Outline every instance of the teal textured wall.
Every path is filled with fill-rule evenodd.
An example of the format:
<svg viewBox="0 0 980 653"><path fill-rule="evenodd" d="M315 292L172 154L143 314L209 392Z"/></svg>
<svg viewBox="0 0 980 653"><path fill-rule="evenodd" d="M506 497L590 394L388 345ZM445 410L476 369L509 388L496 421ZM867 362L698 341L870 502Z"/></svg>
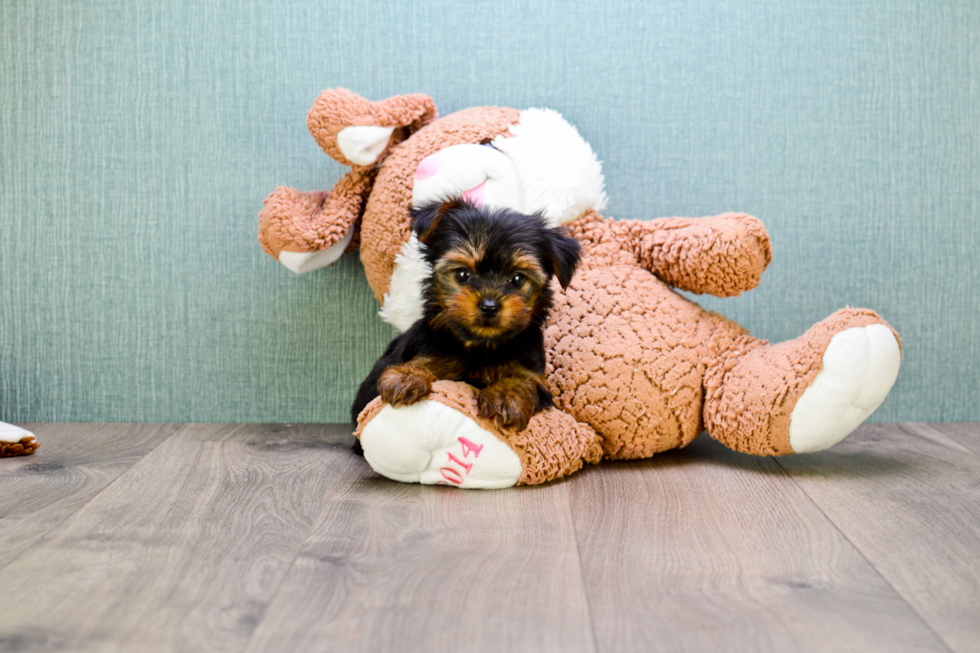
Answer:
<svg viewBox="0 0 980 653"><path fill-rule="evenodd" d="M776 254L760 288L737 299L705 301L768 339L789 339L842 305L874 307L902 333L906 352L902 373L877 420L980 420L980 4L972 0L838 1L622 2L497 0L493 2L306 0L31 2L0 3L0 420L343 421L354 389L393 332L381 322L356 256L308 276L294 276L261 252L254 234L262 198L278 185L328 189L341 172L305 132L305 113L320 89L343 85L373 99L404 92L428 92L444 114L473 105L547 106L560 111L581 130L604 162L612 216L630 218L746 211L764 220Z"/></svg>

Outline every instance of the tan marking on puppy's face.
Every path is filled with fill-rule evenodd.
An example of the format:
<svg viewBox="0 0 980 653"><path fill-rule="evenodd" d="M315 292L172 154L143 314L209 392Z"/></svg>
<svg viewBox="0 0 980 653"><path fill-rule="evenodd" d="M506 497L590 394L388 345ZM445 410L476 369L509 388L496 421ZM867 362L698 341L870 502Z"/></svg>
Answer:
<svg viewBox="0 0 980 653"><path fill-rule="evenodd" d="M511 255L508 267L499 275L498 288L502 296L501 305L500 321L508 329L516 331L526 328L539 305L548 280L548 276L537 258L523 250L515 250Z"/></svg>
<svg viewBox="0 0 980 653"><path fill-rule="evenodd" d="M530 323L532 312L526 297L521 294L507 294L499 297L500 310L493 326L485 329L477 327L474 332L482 337L489 338L497 337L508 332L519 332L526 328ZM485 330L487 336L480 332Z"/></svg>
<svg viewBox="0 0 980 653"><path fill-rule="evenodd" d="M436 295L443 312L436 320L441 326L456 325L468 331L475 339L490 341L509 333L519 333L529 325L543 295L549 277L536 257L520 249L515 249L502 269L486 271L481 275L478 269L486 254L480 243L466 242L445 253L436 263L434 273ZM488 317L481 312L480 303L485 300L495 301L500 308L496 314Z"/></svg>
<svg viewBox="0 0 980 653"><path fill-rule="evenodd" d="M511 265L512 271L521 272L538 283L539 285L543 285L546 279L546 275L540 263L536 257L522 250L518 250L511 256Z"/></svg>
<svg viewBox="0 0 980 653"><path fill-rule="evenodd" d="M469 243L465 243L458 248L445 253L435 265L437 272L445 268L464 267L470 272L475 274L480 263L485 256L485 252L481 246Z"/></svg>

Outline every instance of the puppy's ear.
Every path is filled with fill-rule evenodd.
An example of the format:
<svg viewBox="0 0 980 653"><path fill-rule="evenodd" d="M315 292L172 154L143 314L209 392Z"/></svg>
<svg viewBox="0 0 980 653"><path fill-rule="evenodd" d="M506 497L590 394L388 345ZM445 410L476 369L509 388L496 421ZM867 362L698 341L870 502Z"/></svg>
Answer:
<svg viewBox="0 0 980 653"><path fill-rule="evenodd" d="M419 241L426 245L430 244L432 237L443 218L448 212L463 205L461 198L451 198L441 201L432 201L412 210L411 215L411 226Z"/></svg>
<svg viewBox="0 0 980 653"><path fill-rule="evenodd" d="M568 235L564 228L557 228L549 229L549 255L555 275L563 289L567 289L580 260L582 249L578 241Z"/></svg>

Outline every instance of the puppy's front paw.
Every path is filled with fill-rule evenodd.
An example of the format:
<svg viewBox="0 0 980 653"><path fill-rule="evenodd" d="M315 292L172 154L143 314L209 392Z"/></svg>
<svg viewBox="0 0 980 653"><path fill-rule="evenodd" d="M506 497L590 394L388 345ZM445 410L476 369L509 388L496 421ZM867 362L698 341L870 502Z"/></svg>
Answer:
<svg viewBox="0 0 980 653"><path fill-rule="evenodd" d="M514 388L502 388L498 386L490 386L480 391L478 398L478 411L480 417L494 420L503 428L507 428L519 431L524 430L535 411L536 403L536 396L530 396L527 392Z"/></svg>
<svg viewBox="0 0 980 653"><path fill-rule="evenodd" d="M415 366L405 365L400 365L387 369L381 376L378 383L378 391L384 401L393 406L398 407L411 405L419 402L429 394L434 377L426 370Z"/></svg>

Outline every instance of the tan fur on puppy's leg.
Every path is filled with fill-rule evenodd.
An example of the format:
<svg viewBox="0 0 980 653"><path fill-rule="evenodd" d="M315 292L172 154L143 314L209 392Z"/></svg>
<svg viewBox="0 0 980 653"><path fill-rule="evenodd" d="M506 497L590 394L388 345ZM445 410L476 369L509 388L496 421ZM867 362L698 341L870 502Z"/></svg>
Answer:
<svg viewBox="0 0 980 653"><path fill-rule="evenodd" d="M388 368L382 374L378 382L378 391L384 401L396 407L411 405L416 403L424 398L430 393L432 384L436 379L435 375L417 359L413 359L413 361Z"/></svg>
<svg viewBox="0 0 980 653"><path fill-rule="evenodd" d="M478 395L478 411L481 418L495 420L501 427L520 431L525 429L530 419L534 414L538 399L536 385L528 379L510 377L502 379L490 386L480 391Z"/></svg>
<svg viewBox="0 0 980 653"><path fill-rule="evenodd" d="M539 390L551 396L542 376L534 373L516 364L512 364L495 369L499 376L494 379L489 379L489 384L477 394L478 413L481 418L494 420L502 428L521 431L527 428L528 422L537 410L539 401Z"/></svg>

